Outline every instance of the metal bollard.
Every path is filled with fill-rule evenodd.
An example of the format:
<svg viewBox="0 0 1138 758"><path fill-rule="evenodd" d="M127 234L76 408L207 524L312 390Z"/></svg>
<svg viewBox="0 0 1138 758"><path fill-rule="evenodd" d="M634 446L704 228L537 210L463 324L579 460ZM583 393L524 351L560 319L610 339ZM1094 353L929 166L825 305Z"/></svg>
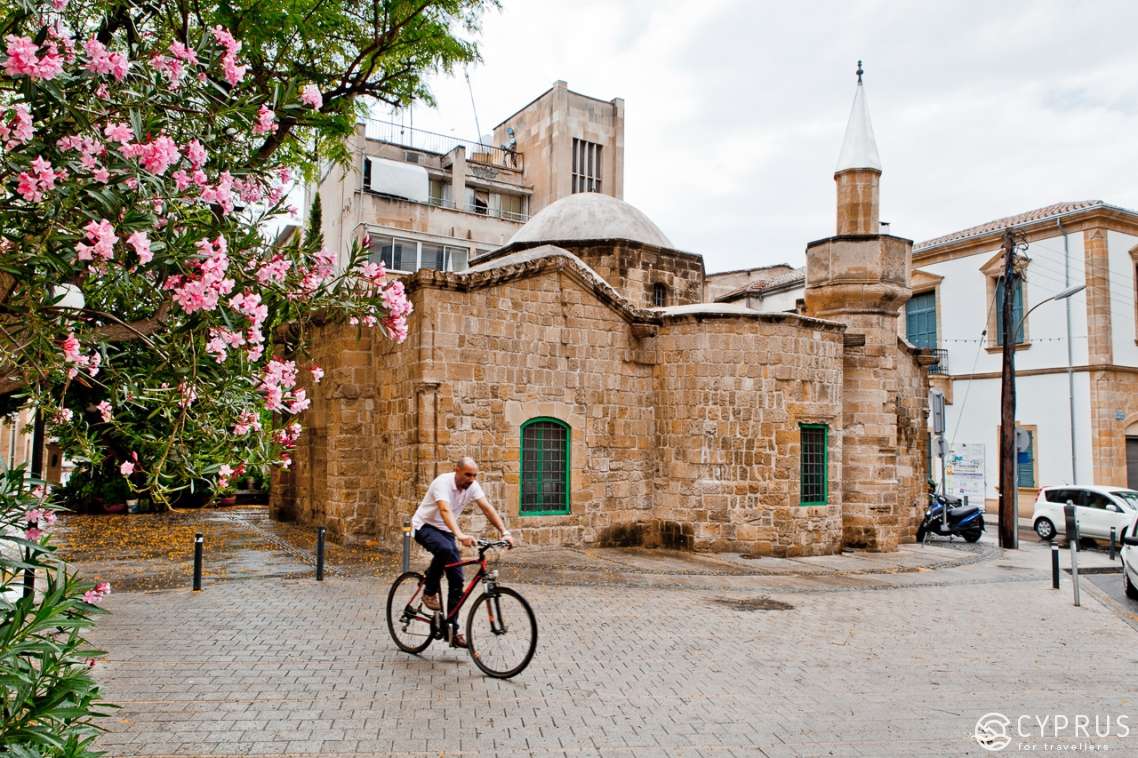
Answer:
<svg viewBox="0 0 1138 758"><path fill-rule="evenodd" d="M1051 547L1052 579L1053 589L1059 589L1060 585L1060 572L1059 549L1058 543L1052 540Z"/></svg>
<svg viewBox="0 0 1138 758"><path fill-rule="evenodd" d="M194 552L193 583L193 591L202 591L202 571L203 559L204 537L202 533L196 533L195 537Z"/></svg>
<svg viewBox="0 0 1138 758"><path fill-rule="evenodd" d="M1112 562L1116 559L1117 547L1117 540L1116 527L1111 527L1110 531L1109 552L1109 558Z"/></svg>
<svg viewBox="0 0 1138 758"><path fill-rule="evenodd" d="M323 581L325 552L325 539L326 531L325 527L317 527L317 534L316 557L316 581Z"/></svg>
<svg viewBox="0 0 1138 758"><path fill-rule="evenodd" d="M405 519L403 525L402 558L402 572L408 572L410 569L410 555L411 533L411 523L409 519Z"/></svg>

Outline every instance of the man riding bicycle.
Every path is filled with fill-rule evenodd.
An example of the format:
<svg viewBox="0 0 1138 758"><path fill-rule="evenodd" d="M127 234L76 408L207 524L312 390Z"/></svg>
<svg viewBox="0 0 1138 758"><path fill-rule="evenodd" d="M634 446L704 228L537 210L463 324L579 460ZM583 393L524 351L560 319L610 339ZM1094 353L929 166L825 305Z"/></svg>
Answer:
<svg viewBox="0 0 1138 758"><path fill-rule="evenodd" d="M458 519L469 502L473 501L500 533L502 538L513 545L513 540L497 511L488 501L477 481L478 467L473 458L465 455L456 462L454 472L438 476L433 480L412 519L415 540L434 556L425 576L423 605L432 610L441 610L439 599L442 576L445 570L448 587L447 608L457 608L463 592L463 572L461 566L445 567L461 560L458 545L474 546L475 538L462 532L458 526ZM452 620L451 641L455 647L467 648L466 638L458 631L457 613Z"/></svg>

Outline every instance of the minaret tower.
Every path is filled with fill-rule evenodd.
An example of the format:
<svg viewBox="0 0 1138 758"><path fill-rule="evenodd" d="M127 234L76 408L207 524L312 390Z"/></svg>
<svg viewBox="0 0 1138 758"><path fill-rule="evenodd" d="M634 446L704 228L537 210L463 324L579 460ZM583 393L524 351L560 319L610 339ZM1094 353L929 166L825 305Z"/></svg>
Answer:
<svg viewBox="0 0 1138 758"><path fill-rule="evenodd" d="M834 177L837 190L836 236L807 244L805 304L808 315L846 323L842 412L842 498L843 542L848 546L891 551L904 536L911 504L900 488L898 422L898 361L913 359L899 347L898 326L899 310L910 297L909 276L912 241L880 232L879 193L882 169L869 116L863 81L863 69L859 60L854 100Z"/></svg>

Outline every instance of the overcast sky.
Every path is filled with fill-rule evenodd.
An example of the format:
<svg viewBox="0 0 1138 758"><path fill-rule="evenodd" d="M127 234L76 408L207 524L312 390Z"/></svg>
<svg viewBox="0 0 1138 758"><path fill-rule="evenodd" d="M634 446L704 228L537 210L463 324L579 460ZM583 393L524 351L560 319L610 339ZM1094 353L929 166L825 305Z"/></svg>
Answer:
<svg viewBox="0 0 1138 758"><path fill-rule="evenodd" d="M806 242L834 233L834 188L832 176L854 92L856 60L864 59L866 92L883 166L882 215L895 233L918 241L1058 201L1097 199L1138 209L1138 2L748 2L740 0L502 0L502 8L487 15L480 38L484 62L468 70L483 133L562 78L576 91L603 99L622 97L626 103L625 199L647 213L678 248L703 254L709 272L783 262L801 266ZM477 135L469 91L461 74L434 82L438 109L415 108L415 126L475 139Z"/></svg>

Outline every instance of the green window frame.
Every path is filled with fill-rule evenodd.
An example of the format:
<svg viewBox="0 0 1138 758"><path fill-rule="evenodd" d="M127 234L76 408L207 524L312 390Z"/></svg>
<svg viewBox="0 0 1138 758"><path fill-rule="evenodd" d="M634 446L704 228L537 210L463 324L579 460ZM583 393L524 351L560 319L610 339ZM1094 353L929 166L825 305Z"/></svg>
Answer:
<svg viewBox="0 0 1138 758"><path fill-rule="evenodd" d="M937 348L936 299L936 292L934 290L913 295L906 305L906 328L908 341L916 347L925 348Z"/></svg>
<svg viewBox="0 0 1138 758"><path fill-rule="evenodd" d="M535 417L522 424L520 437L519 516L566 515L570 513L570 450L571 428L563 421L550 417Z"/></svg>
<svg viewBox="0 0 1138 758"><path fill-rule="evenodd" d="M1019 325L1013 344L1021 344L1025 342L1023 318L1023 280L1018 277L1014 277L1014 295L1012 311L1012 322ZM997 345L1003 346L1007 329L1003 319L1004 307L1005 287L1003 277L997 279L996 290L996 300L995 305L996 311Z"/></svg>
<svg viewBox="0 0 1138 758"><path fill-rule="evenodd" d="M823 424L800 424L800 506L828 505L828 426Z"/></svg>

